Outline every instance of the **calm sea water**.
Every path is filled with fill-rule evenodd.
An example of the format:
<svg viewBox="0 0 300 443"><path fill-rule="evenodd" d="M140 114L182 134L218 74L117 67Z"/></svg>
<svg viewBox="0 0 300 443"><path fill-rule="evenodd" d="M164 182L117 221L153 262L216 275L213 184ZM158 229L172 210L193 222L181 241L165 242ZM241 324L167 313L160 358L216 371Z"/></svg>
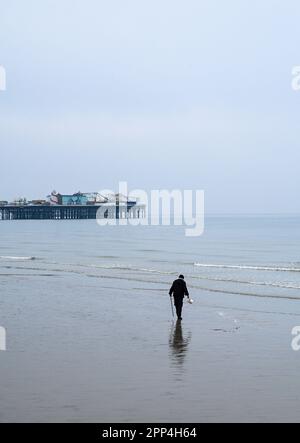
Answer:
<svg viewBox="0 0 300 443"><path fill-rule="evenodd" d="M7 330L7 351L0 351L0 421L168 421L297 421L300 404L300 354L291 349L291 329L300 323L300 217L267 216L233 217L207 217L204 236L196 238L185 237L183 227L99 227L95 221L22 221L0 222L0 325ZM195 304L184 306L182 325L173 322L168 290L173 279L183 272Z"/></svg>

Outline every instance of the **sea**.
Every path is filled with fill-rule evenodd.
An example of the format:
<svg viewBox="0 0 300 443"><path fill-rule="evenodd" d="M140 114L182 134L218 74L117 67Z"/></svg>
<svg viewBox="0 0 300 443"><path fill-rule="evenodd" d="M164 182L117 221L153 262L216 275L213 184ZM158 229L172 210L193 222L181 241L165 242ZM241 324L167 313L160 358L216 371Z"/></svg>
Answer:
<svg viewBox="0 0 300 443"><path fill-rule="evenodd" d="M240 421L253 422L299 421L300 399L300 353L295 346L297 327L300 323L300 215L216 215L206 217L204 233L198 237L186 237L183 226L99 226L95 220L40 220L0 221L0 326L5 332L6 350L0 350L0 422L220 422ZM180 274L184 274L193 304L184 303L182 323L175 320L168 292L172 282Z"/></svg>

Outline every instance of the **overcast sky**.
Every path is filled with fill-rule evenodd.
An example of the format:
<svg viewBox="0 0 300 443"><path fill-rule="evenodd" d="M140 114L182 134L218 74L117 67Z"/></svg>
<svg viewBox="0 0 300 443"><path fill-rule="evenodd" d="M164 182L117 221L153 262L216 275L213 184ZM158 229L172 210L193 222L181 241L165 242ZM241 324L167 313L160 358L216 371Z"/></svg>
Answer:
<svg viewBox="0 0 300 443"><path fill-rule="evenodd" d="M6 68L7 90L0 93L0 199L12 199L17 196L44 197L53 189L65 193L116 188L119 180L127 180L130 188L161 189L204 189L206 193L206 210L210 212L300 212L300 172L300 94L291 89L291 67L300 64L300 2L296 0L225 0L108 0L11 0L0 4L0 64Z"/></svg>

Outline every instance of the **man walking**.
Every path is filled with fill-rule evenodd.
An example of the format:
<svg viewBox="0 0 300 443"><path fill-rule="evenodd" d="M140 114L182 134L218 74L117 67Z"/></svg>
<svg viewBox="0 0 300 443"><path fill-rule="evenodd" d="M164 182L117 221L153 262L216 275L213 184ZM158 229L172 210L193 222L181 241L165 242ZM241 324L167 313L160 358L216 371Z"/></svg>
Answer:
<svg viewBox="0 0 300 443"><path fill-rule="evenodd" d="M171 298L173 294L174 299L174 303L176 310L178 320L182 320L181 314L182 312L183 301L185 294L189 299L189 294L183 275L179 275L179 278L174 281L170 289L169 294Z"/></svg>

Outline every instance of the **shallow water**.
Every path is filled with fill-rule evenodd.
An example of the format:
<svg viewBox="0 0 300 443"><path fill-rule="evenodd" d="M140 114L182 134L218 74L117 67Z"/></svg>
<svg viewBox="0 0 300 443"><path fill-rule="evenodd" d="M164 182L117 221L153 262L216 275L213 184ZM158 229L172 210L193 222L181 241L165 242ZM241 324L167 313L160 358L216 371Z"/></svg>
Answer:
<svg viewBox="0 0 300 443"><path fill-rule="evenodd" d="M253 217L208 217L206 222L205 234L198 238L186 238L182 227L99 227L95 221L13 221L0 223L0 324L7 330L7 352L0 351L0 421L119 421L123 422L152 421L299 421L298 412L300 405L300 353L291 349L291 329L300 323L300 296L299 217ZM169 286L178 273L184 273L195 304L184 306L182 326L173 321L168 293Z"/></svg>

